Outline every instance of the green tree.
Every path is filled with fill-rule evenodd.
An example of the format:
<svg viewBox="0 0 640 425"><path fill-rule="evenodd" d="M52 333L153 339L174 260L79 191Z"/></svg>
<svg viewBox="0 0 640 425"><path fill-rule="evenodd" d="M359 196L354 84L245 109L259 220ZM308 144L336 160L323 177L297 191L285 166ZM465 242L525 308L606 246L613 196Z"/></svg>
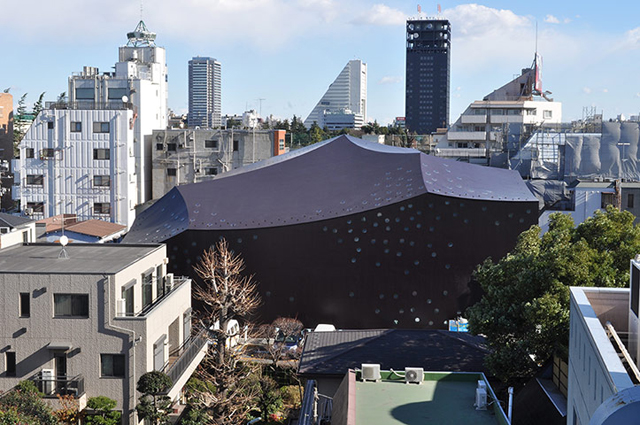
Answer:
<svg viewBox="0 0 640 425"><path fill-rule="evenodd" d="M171 378L167 375L158 371L151 371L142 375L138 381L137 386L137 390L143 394L140 398L140 403L136 406L136 410L140 419L147 419L154 425L167 424L171 406L171 401L166 394L173 384Z"/></svg>
<svg viewBox="0 0 640 425"><path fill-rule="evenodd" d="M495 265L489 258L475 270L474 276L484 291L481 301L467 310L471 332L485 335L493 352L487 357L487 367L496 377L506 382L531 376L555 353L566 358L569 333L569 286L584 286L626 287L629 280L629 261L640 249L640 228L633 225L634 217L630 212L620 212L610 205L605 212L599 212L575 228L572 217L558 213L550 216L549 231L540 238L540 227L534 226L520 235L516 247Z"/></svg>
<svg viewBox="0 0 640 425"><path fill-rule="evenodd" d="M311 126L308 133L310 137L310 141L313 145L313 143L317 143L323 140L325 140L326 136L325 132L321 129L315 121L314 122Z"/></svg>
<svg viewBox="0 0 640 425"><path fill-rule="evenodd" d="M16 387L5 394L0 399L0 411L7 412L12 409L16 410L20 416L33 419L34 423L46 425L57 425L58 421L54 415L50 406L43 401L42 396L32 381L21 381ZM7 418L10 418L14 416L10 411Z"/></svg>
<svg viewBox="0 0 640 425"><path fill-rule="evenodd" d="M42 92L39 97L38 99L35 103L33 107L33 111L32 111L34 118L37 118L38 114L44 109L43 99L44 99L45 92Z"/></svg>
<svg viewBox="0 0 640 425"><path fill-rule="evenodd" d="M25 134L25 130L28 120L26 116L27 112L26 107L26 100L27 92L21 96L18 102L16 113L14 117L13 135L14 137L13 143L14 151L14 157L19 157L19 149L18 147L23 138Z"/></svg>
<svg viewBox="0 0 640 425"><path fill-rule="evenodd" d="M257 384L259 388L257 399L257 404L261 413L262 423L268 423L269 416L282 410L283 407L282 394L275 380L269 376L264 374L260 376L259 375Z"/></svg>
<svg viewBox="0 0 640 425"><path fill-rule="evenodd" d="M121 422L121 413L115 410L116 405L116 401L104 396L91 397L87 402L87 408L90 413L88 412L84 423L87 425L119 425Z"/></svg>

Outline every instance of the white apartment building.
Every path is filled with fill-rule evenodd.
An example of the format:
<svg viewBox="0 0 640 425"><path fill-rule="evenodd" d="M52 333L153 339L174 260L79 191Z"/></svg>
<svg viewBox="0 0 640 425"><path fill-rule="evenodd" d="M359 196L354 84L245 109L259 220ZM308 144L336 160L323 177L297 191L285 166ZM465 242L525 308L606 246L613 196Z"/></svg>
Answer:
<svg viewBox="0 0 640 425"><path fill-rule="evenodd" d="M145 135L151 135L152 129L167 128L167 70L164 49L155 45L155 33L151 33L141 21L133 32L128 33L128 44L119 48L119 60L115 65L115 72L99 73L97 68L85 67L81 73L69 77L69 102L50 104L35 120L20 145L20 158L14 161L14 173L21 178L15 180L14 199L20 200L23 211L33 213L37 219L63 213L77 214L80 219L104 219L128 226L133 222L133 208L151 198L151 179L150 146L145 143Z"/></svg>
<svg viewBox="0 0 640 425"><path fill-rule="evenodd" d="M345 128L360 128L367 119L367 65L360 60L350 60L331 85L305 120L304 125L309 129L315 123L323 129L326 125L331 130L339 130Z"/></svg>
<svg viewBox="0 0 640 425"><path fill-rule="evenodd" d="M191 280L166 273L168 260L165 245L83 244L72 244L65 247L55 244L31 244L14 246L0 251L0 279L4 295L0 302L3 324L0 334L0 391L8 391L21 380L32 379L47 398L56 399L57 394L74 395L83 409L88 398L102 395L117 400L117 409L123 411L123 424L138 424L135 409L140 394L136 390L136 384L141 375L152 370L162 370L172 378L173 386L167 395L175 400L186 382L204 356L207 348L207 340L201 335L191 335Z"/></svg>
<svg viewBox="0 0 640 425"><path fill-rule="evenodd" d="M442 157L461 159L486 165L492 154L508 152L524 145L534 131L544 128L554 128L562 123L562 104L552 100L534 90L536 71L535 66L523 70L521 75L478 101L472 102L445 134L434 136L436 142L435 155Z"/></svg>
<svg viewBox="0 0 640 425"><path fill-rule="evenodd" d="M189 89L189 103L188 126L191 128L197 127L206 128L219 128L221 125L221 63L214 58L206 57L195 57L188 63Z"/></svg>
<svg viewBox="0 0 640 425"><path fill-rule="evenodd" d="M138 182L133 131L130 124L134 116L131 105L120 101L117 109L46 109L40 113L20 144L20 158L14 161L14 183L13 198L20 201L23 213L36 219L40 219L61 214L76 214L80 220L100 219L117 223L130 227L134 222Z"/></svg>

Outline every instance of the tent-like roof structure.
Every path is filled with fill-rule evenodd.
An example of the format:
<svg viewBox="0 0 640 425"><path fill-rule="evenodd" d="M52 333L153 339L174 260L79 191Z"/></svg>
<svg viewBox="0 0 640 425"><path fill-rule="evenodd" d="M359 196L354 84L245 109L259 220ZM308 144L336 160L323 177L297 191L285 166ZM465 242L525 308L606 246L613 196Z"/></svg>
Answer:
<svg viewBox="0 0 640 425"><path fill-rule="evenodd" d="M343 135L326 141L223 174L214 180L175 187L148 209L139 215L125 239L126 243L155 243L164 241L187 230L230 230L275 227L319 221L376 209L428 193L450 197L492 201L536 202L535 198L515 171L478 166L430 156L413 149L386 146Z"/></svg>

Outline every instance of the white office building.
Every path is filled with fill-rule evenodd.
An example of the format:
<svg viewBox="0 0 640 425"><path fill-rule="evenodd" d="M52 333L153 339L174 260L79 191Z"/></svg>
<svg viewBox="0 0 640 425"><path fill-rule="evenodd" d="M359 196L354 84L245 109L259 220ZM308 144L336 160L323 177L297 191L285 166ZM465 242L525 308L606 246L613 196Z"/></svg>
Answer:
<svg viewBox="0 0 640 425"><path fill-rule="evenodd" d="M207 128L219 128L221 125L221 63L214 58L206 57L194 57L189 63L189 103L188 126L192 128L196 127Z"/></svg>
<svg viewBox="0 0 640 425"><path fill-rule="evenodd" d="M322 128L326 126L331 130L339 130L345 128L359 128L365 123L367 115L367 65L360 60L350 60L305 120L304 125L309 129L315 123Z"/></svg>
<svg viewBox="0 0 640 425"><path fill-rule="evenodd" d="M13 168L15 176L13 198L20 201L23 212L39 219L59 214L76 214L80 220L101 219L129 226L133 223L135 206L151 199L151 151L149 142L145 143L145 135L150 135L153 129L167 128L167 72L164 49L155 45L155 34L149 32L142 20L133 32L128 33L128 44L119 48L119 60L115 65L115 72L99 73L97 68L85 67L81 73L69 77L69 101L49 104L33 123L20 145L20 158L14 161Z"/></svg>

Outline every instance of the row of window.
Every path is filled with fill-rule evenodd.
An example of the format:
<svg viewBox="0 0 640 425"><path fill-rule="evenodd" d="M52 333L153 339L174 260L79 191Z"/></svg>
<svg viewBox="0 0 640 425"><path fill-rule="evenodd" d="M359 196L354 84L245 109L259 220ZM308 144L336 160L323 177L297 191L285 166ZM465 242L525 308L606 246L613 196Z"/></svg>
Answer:
<svg viewBox="0 0 640 425"><path fill-rule="evenodd" d="M111 175L94 175L93 178L93 186L98 187L109 187L111 182ZM26 185L33 186L44 186L44 175L26 175Z"/></svg>
<svg viewBox="0 0 640 425"><path fill-rule="evenodd" d="M93 151L93 160L110 160L110 149L106 148L94 148ZM40 150L40 159L48 159L55 158L56 148L45 148ZM35 158L35 150L32 148L25 148L25 154L26 158Z"/></svg>
<svg viewBox="0 0 640 425"><path fill-rule="evenodd" d="M93 122L93 133L110 133L110 122ZM82 122L75 122L71 121L70 124L70 132L82 132ZM47 129L54 129L54 122L50 120L47 124Z"/></svg>
<svg viewBox="0 0 640 425"><path fill-rule="evenodd" d="M93 214L100 215L110 215L110 203L104 202L93 202ZM44 202L27 202L27 208L31 209L35 213L44 213Z"/></svg>
<svg viewBox="0 0 640 425"><path fill-rule="evenodd" d="M218 173L218 168L214 167L212 168L206 168L204 169L205 173L205 175L217 175ZM177 175L177 168L167 168L167 176L172 177L178 176Z"/></svg>
<svg viewBox="0 0 640 425"><path fill-rule="evenodd" d="M54 317L74 317L85 318L89 316L89 307L88 294L54 294ZM26 318L30 317L31 311L30 300L31 302L31 296L28 292L19 294L19 316L22 318Z"/></svg>
<svg viewBox="0 0 640 425"><path fill-rule="evenodd" d="M218 140L214 139L209 140L205 140L205 148L216 149L218 148ZM174 143L167 143L166 148L167 151L177 151L178 144ZM239 141L234 139L233 144L233 151L239 151ZM156 143L156 150L161 151L165 149L163 143Z"/></svg>
<svg viewBox="0 0 640 425"><path fill-rule="evenodd" d="M124 354L100 354L101 372L101 377L125 377L125 358ZM16 377L16 352L7 351L5 354L5 377Z"/></svg>

